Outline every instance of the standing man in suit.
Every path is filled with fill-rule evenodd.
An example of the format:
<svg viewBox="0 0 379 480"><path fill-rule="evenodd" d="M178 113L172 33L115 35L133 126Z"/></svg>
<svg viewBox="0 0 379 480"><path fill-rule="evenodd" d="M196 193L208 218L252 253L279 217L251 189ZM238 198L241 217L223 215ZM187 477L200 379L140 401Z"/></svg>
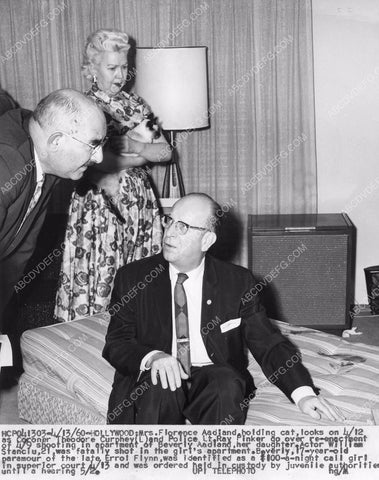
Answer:
<svg viewBox="0 0 379 480"><path fill-rule="evenodd" d="M190 194L179 200L173 207L171 217L166 218L162 254L141 260L120 268L116 277L110 308L111 318L107 334L103 355L116 369L112 392L109 400L108 422L122 424L182 424L187 419L193 424L219 424L226 418L233 418L234 424L244 424L247 411L239 406L254 390L254 383L248 371L244 345L248 347L268 378L276 378L275 383L302 411L314 418L326 417L332 420L342 420L339 412L323 398L315 394L311 377L300 361L288 361L298 354L295 348L268 319L257 297L252 294L256 282L248 269L214 259L207 252L217 238L216 228L218 205L206 194Z"/></svg>
<svg viewBox="0 0 379 480"><path fill-rule="evenodd" d="M39 232L45 218L48 202L58 177L76 180L82 177L88 166L102 161L102 146L106 130L104 114L93 101L75 90L64 89L53 92L40 101L34 112L22 109L10 110L0 117L0 317L12 294L15 286L22 276L27 262L34 250ZM0 333L3 326L0 320Z"/></svg>

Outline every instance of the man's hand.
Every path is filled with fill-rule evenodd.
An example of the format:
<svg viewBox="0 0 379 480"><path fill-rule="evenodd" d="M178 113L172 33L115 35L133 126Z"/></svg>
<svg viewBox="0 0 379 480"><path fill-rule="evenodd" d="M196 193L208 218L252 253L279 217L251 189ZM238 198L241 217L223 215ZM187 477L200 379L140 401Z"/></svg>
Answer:
<svg viewBox="0 0 379 480"><path fill-rule="evenodd" d="M345 420L345 418L341 413L338 408L332 405L325 399L320 395L318 396L307 396L301 399L298 404L299 409L304 413L310 416L315 419L320 419L325 416L332 421L339 421L341 422Z"/></svg>
<svg viewBox="0 0 379 480"><path fill-rule="evenodd" d="M142 151L143 151L145 147L145 143L133 139L126 135L122 135L118 136L112 136L107 143L107 148L117 155L126 154L131 154L140 155Z"/></svg>
<svg viewBox="0 0 379 480"><path fill-rule="evenodd" d="M179 361L174 357L163 352L156 352L149 360L146 366L147 368L151 368L151 377L153 385L157 385L159 377L162 388L165 389L170 388L172 392L181 387L182 379L187 379L188 375L184 371Z"/></svg>

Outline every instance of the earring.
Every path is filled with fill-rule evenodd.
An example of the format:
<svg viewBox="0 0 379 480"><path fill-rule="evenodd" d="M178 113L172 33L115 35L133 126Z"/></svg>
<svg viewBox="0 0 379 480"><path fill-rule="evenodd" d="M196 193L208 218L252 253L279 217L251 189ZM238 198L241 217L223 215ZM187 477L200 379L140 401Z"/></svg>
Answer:
<svg viewBox="0 0 379 480"><path fill-rule="evenodd" d="M93 76L92 82L93 80L93 83L97 83L97 77L95 73Z"/></svg>

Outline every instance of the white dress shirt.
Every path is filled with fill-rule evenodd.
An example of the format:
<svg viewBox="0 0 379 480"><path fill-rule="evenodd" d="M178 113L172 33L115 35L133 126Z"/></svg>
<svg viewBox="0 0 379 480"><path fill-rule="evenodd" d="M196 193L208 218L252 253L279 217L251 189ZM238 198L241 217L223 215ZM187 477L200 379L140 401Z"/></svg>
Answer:
<svg viewBox="0 0 379 480"><path fill-rule="evenodd" d="M36 168L36 181L37 183L44 179L44 175L41 164L40 162L36 151L34 147L34 157Z"/></svg>

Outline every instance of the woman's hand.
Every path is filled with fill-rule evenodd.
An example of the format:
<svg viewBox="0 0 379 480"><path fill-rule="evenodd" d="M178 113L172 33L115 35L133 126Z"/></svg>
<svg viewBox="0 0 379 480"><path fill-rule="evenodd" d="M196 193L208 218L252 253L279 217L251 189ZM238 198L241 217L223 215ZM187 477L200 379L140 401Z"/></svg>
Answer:
<svg viewBox="0 0 379 480"><path fill-rule="evenodd" d="M125 134L120 136L112 136L107 143L103 150L103 161L94 168L100 171L110 173L118 172L124 169L143 166L148 162L153 162L157 163L169 161L171 157L171 148L164 139L163 135L158 139L154 140L153 143L144 143L130 138Z"/></svg>
<svg viewBox="0 0 379 480"><path fill-rule="evenodd" d="M142 152L145 150L147 143L134 139L125 134L126 135L115 136L111 137L107 143L106 148L107 149L111 150L114 154L119 155L134 154L143 156Z"/></svg>
<svg viewBox="0 0 379 480"><path fill-rule="evenodd" d="M122 135L120 136L115 136L111 137L106 146L105 150L109 150L115 155L119 155L126 156L128 155L133 156L139 156L144 158L146 164L146 160L151 160L145 157L144 153L146 153L146 145L151 145L131 138L127 135Z"/></svg>
<svg viewBox="0 0 379 480"><path fill-rule="evenodd" d="M126 135L120 135L118 136L112 136L108 141L105 150L110 150L113 154L118 155L130 153L138 153L135 148L132 142L134 142Z"/></svg>
<svg viewBox="0 0 379 480"><path fill-rule="evenodd" d="M113 173L118 172L125 169L135 167L140 167L146 164L147 160L143 157L135 153L128 153L121 150L117 153L110 149L108 145L109 141L103 151L103 161L95 166L96 170L98 170L107 173ZM125 144L122 140L118 140L115 142L119 142L119 145Z"/></svg>

